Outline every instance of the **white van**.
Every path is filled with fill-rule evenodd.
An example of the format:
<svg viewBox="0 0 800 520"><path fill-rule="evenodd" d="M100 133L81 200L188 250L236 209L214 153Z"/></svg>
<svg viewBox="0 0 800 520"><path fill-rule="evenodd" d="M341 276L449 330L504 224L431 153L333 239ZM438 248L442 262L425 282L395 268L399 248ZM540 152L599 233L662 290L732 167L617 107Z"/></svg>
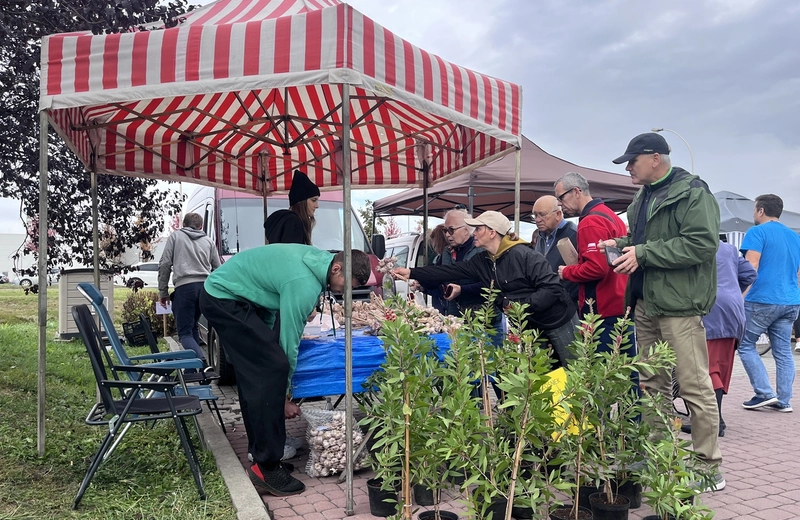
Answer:
<svg viewBox="0 0 800 520"><path fill-rule="evenodd" d="M208 187L199 187L184 204L183 215L190 212L203 216L203 230L215 242L222 263L239 251L263 245L265 240L263 198L255 195ZM315 215L316 225L312 234L312 244L318 248L333 251L343 251L343 195L341 191L322 192ZM353 250L360 250L369 254L372 267L372 273L367 285L353 290L353 299L368 299L370 292L380 292L383 275L377 271L378 260L356 214L351 211L351 242ZM208 362L220 376L220 384L232 384L235 379L232 367L228 364L218 337L213 329L209 330L205 317L200 318L200 335L207 347ZM280 209L289 209L288 195L268 197L267 202L268 215ZM375 245L376 252L382 255L383 237L378 236Z"/></svg>
<svg viewBox="0 0 800 520"><path fill-rule="evenodd" d="M412 232L410 233L404 233L394 238L386 240L386 252L383 258L397 257L395 267L421 267L425 265L424 257L423 236L419 233ZM383 281L384 283L384 294L391 292L407 297L408 295L408 283L401 280L391 280L391 277L385 277Z"/></svg>

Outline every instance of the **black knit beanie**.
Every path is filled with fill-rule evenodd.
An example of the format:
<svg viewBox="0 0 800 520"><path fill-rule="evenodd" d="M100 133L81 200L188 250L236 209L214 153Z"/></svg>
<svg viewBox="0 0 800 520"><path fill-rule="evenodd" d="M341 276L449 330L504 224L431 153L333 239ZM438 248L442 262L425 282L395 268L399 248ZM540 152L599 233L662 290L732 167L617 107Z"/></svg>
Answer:
<svg viewBox="0 0 800 520"><path fill-rule="evenodd" d="M299 202L309 199L315 196L320 196L320 189L309 179L307 175L295 169L293 176L292 182L289 194L289 198L290 206L294 205Z"/></svg>

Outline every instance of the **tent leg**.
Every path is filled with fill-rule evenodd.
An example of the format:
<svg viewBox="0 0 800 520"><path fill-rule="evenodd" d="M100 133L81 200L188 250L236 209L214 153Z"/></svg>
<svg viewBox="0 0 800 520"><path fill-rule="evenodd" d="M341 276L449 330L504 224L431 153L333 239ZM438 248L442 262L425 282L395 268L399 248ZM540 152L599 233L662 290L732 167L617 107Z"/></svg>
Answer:
<svg viewBox="0 0 800 520"><path fill-rule="evenodd" d="M521 147L517 147L516 153L515 176L515 201L514 206L515 210L514 214L515 224L515 232L519 237L520 229L520 198L521 192L520 188L521 180Z"/></svg>
<svg viewBox="0 0 800 520"><path fill-rule="evenodd" d="M49 123L46 111L42 110L40 114L40 150L39 159L40 165L38 238L38 270L39 278L38 309L38 342L37 427L37 449L39 458L44 457L46 432L45 422L46 387L47 295L47 279L48 225L48 135Z"/></svg>
<svg viewBox="0 0 800 520"><path fill-rule="evenodd" d="M93 149L90 160L91 172L91 186L90 190L92 203L92 227L93 245L94 253L93 260L94 282L96 287L102 292L102 288L100 284L99 265L99 222L98 199L98 195L96 157L96 153Z"/></svg>
<svg viewBox="0 0 800 520"><path fill-rule="evenodd" d="M346 474L346 495L345 514L349 516L354 515L353 486L353 471L354 467L353 450L353 401L352 388L353 382L352 363L352 282L351 199L351 176L350 131L351 118L350 109L350 85L345 83L342 87L342 136L343 210L343 246L345 255L344 268L344 295L345 341L345 379L346 449L347 457L345 470Z"/></svg>
<svg viewBox="0 0 800 520"><path fill-rule="evenodd" d="M268 215L268 199L269 187L268 189L266 170L267 172L266 164L267 160L266 156L262 152L259 156L258 166L259 168L259 174L262 184L263 212L263 222L266 222ZM264 241L265 245L268 244L266 233L266 228L264 228Z"/></svg>

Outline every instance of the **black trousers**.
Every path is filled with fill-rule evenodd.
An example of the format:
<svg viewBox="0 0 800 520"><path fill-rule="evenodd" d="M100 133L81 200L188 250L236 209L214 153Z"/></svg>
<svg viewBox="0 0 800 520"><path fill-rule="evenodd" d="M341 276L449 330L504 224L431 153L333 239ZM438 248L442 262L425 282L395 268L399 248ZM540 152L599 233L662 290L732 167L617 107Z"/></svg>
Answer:
<svg viewBox="0 0 800 520"><path fill-rule="evenodd" d="M243 420L248 438L248 444L254 460L267 469L273 469L279 462L283 455L286 436L284 408L288 381L289 363L286 355L279 342L279 331L269 328L265 323L256 306L246 302L215 298L203 290L200 296L200 306L209 323L217 332L236 375Z"/></svg>

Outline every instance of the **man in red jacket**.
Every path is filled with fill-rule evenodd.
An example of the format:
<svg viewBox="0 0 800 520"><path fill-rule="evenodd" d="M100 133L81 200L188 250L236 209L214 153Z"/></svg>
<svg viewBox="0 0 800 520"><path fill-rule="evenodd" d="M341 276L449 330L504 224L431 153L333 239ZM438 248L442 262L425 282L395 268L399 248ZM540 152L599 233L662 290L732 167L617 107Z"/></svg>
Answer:
<svg viewBox="0 0 800 520"><path fill-rule="evenodd" d="M598 242L627 234L627 226L600 198L592 198L588 181L578 173L570 172L561 177L554 185L555 194L566 216L579 216L577 239L578 263L574 265L560 266L558 273L562 279L578 283L579 287L578 300L579 314L584 315L590 311L586 300L593 300L592 309L604 319L601 326L606 330L601 334L598 351L607 351L610 345L614 326L619 318L625 314L624 298L628 275L618 274L608 264L605 252L598 249ZM635 353L632 336L629 356Z"/></svg>

